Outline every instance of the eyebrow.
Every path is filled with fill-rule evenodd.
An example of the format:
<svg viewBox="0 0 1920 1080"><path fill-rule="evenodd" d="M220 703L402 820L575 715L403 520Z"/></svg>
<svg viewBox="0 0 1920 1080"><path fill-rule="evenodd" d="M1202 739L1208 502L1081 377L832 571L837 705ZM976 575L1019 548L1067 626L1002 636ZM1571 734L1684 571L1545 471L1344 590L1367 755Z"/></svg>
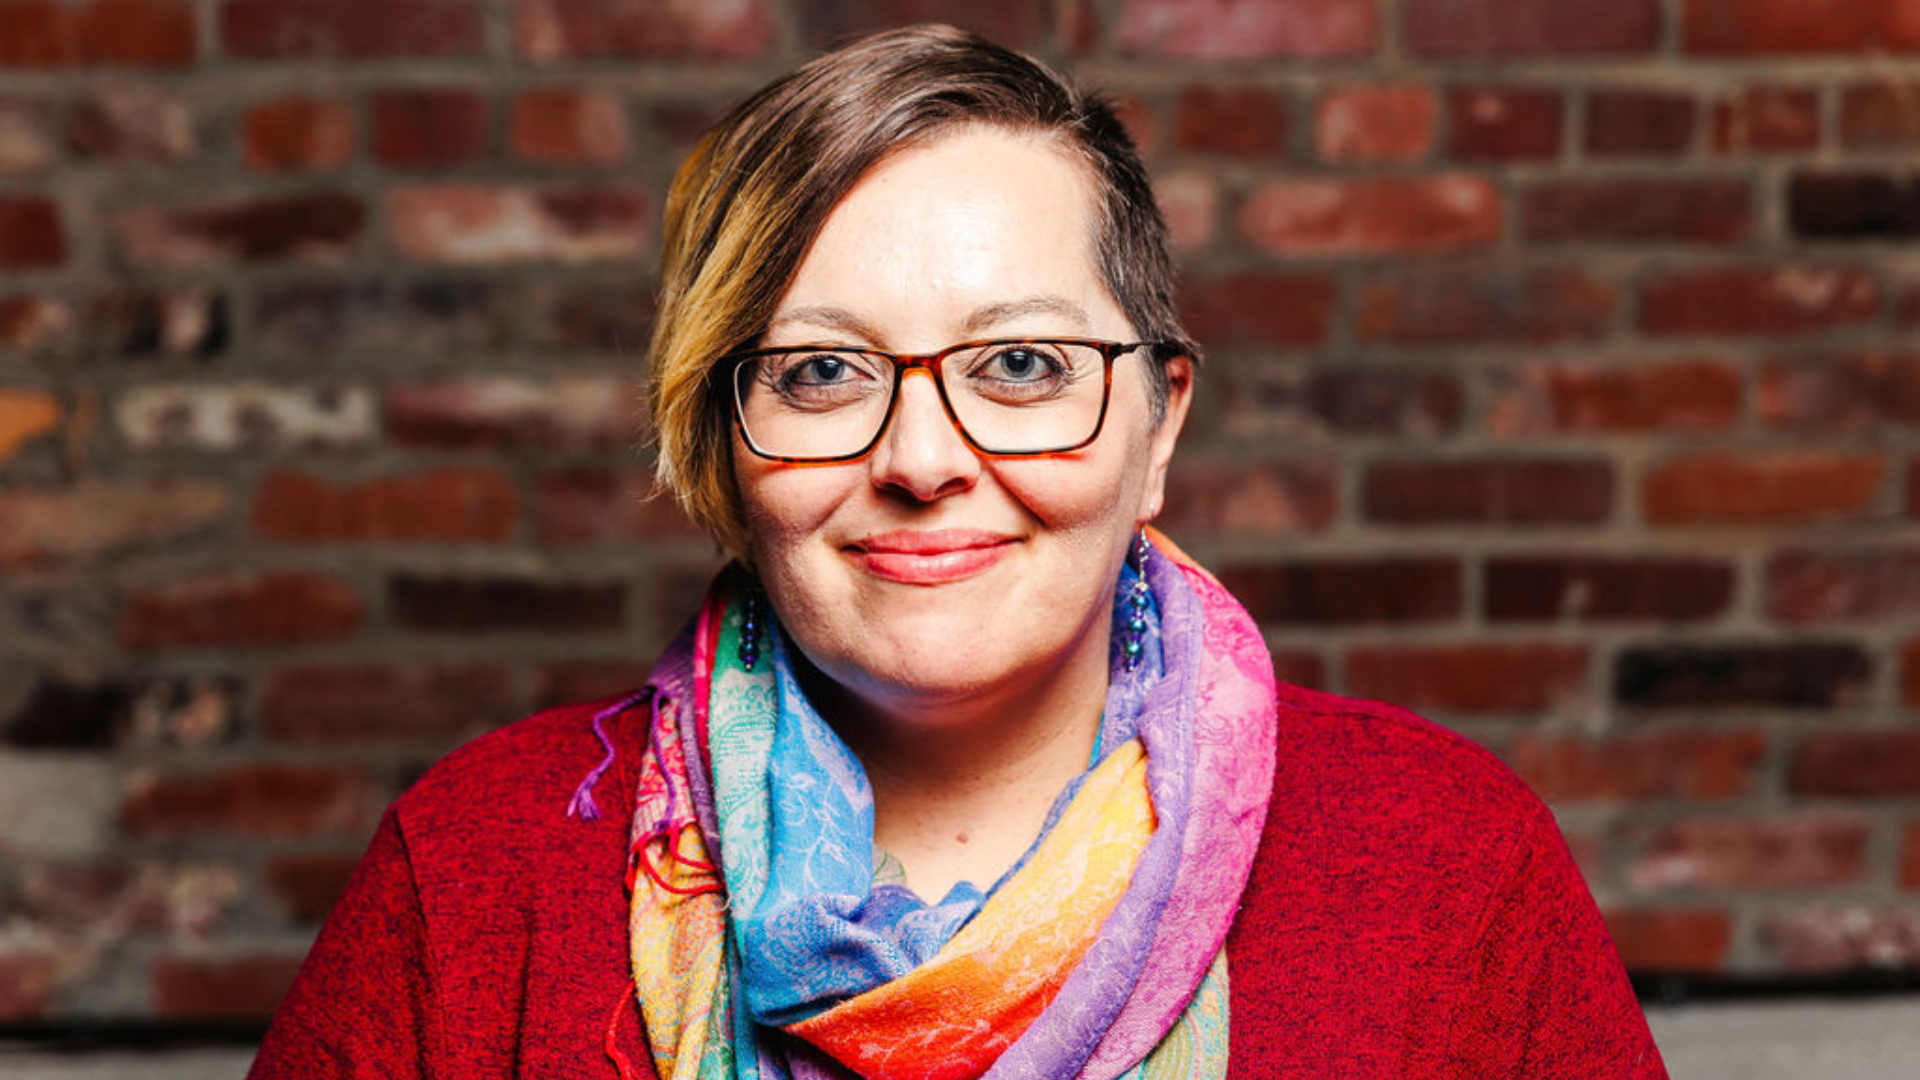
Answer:
<svg viewBox="0 0 1920 1080"><path fill-rule="evenodd" d="M1056 295L1042 294L985 305L968 314L961 324L961 332L969 337L1023 317L1040 314L1057 316L1070 322L1072 331L1084 332L1090 321L1085 308L1072 300ZM781 312L770 321L769 330L789 324L800 323L847 333L869 343L879 343L883 338L869 323L847 309L829 305L810 305Z"/></svg>

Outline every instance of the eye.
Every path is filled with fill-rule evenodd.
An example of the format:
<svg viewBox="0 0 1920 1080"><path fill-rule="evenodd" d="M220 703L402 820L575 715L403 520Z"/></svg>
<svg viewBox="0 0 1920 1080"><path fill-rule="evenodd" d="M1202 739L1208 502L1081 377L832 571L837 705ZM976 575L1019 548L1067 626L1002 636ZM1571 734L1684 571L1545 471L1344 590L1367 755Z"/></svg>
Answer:
<svg viewBox="0 0 1920 1080"><path fill-rule="evenodd" d="M1064 368L1058 361L1035 347L1022 345L1000 348L987 355L974 371L974 376L1016 383L1029 382L1050 378L1059 374Z"/></svg>
<svg viewBox="0 0 1920 1080"><path fill-rule="evenodd" d="M787 371L783 381L790 385L811 385L822 386L845 382L857 376L856 369L843 357L835 354L823 353L797 359Z"/></svg>

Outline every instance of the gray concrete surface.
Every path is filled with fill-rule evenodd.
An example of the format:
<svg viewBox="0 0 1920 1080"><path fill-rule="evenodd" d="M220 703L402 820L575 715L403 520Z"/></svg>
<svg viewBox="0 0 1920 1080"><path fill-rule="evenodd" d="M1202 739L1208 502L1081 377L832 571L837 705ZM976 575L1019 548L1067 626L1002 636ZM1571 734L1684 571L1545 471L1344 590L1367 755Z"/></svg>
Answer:
<svg viewBox="0 0 1920 1080"><path fill-rule="evenodd" d="M1920 1075L1920 1000L1900 999L1687 1006L1649 1011L1649 1020L1674 1080L1913 1080ZM242 1080L251 1056L248 1050L200 1050L123 1054L61 1055L10 1051L0 1043L0 1079L15 1080Z"/></svg>

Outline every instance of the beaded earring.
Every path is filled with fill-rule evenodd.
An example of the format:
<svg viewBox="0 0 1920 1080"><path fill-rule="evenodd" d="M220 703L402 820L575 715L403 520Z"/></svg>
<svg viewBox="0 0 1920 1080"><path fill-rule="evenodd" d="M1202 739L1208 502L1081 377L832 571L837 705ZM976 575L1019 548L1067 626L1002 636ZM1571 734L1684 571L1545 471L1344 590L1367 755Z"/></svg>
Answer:
<svg viewBox="0 0 1920 1080"><path fill-rule="evenodd" d="M1147 611L1150 600L1150 591L1147 579L1147 565L1150 548L1143 528L1138 536L1134 552L1134 560L1137 576L1129 589L1127 598L1128 612L1127 624L1121 636L1122 659L1123 669L1130 674L1136 670L1144 651L1147 626Z"/></svg>
<svg viewBox="0 0 1920 1080"><path fill-rule="evenodd" d="M746 586L743 607L741 633L738 649L738 658L744 670L751 672L755 670L759 653L759 633L764 595L755 581Z"/></svg>

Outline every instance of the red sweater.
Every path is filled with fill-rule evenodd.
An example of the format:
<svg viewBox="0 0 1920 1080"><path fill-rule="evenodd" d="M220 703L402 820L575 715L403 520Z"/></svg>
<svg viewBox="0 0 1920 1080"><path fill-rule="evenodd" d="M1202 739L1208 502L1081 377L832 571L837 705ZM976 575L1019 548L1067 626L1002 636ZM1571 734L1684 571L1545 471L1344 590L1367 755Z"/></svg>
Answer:
<svg viewBox="0 0 1920 1080"><path fill-rule="evenodd" d="M1315 1078L1405 1077L1664 1078L1665 1072L1601 920L1547 809L1492 755L1447 731L1393 708L1282 687L1275 792L1249 884L1228 941L1231 1076ZM436 766L388 811L351 885L326 924L253 1063L253 1078L618 1077L604 1049L608 1027L642 1076L653 1077L629 986L627 900L622 883L644 709L607 726L622 753L595 790L604 817L588 823L564 816L572 790L603 752L590 730L591 705L550 710L475 740Z"/></svg>

